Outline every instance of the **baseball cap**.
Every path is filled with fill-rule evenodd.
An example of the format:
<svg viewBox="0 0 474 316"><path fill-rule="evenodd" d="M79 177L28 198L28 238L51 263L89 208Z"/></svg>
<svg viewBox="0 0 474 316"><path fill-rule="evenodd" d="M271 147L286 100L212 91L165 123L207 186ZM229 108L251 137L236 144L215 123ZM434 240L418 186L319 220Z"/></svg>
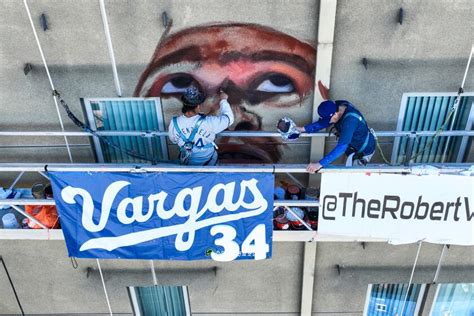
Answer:
<svg viewBox="0 0 474 316"><path fill-rule="evenodd" d="M329 127L331 118L337 111L337 107L335 102L331 100L327 100L322 102L321 102L319 106L318 107L318 113L320 117L318 121L322 127L323 128Z"/></svg>
<svg viewBox="0 0 474 316"><path fill-rule="evenodd" d="M206 98L204 94L200 92L198 88L194 87L190 87L185 90L185 91L181 98L183 103L187 106L196 106L202 103L203 103Z"/></svg>

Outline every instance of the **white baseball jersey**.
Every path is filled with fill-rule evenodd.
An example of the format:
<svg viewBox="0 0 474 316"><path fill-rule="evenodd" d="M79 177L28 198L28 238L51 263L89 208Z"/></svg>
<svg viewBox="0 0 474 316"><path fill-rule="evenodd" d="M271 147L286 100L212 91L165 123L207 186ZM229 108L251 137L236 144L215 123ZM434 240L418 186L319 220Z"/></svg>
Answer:
<svg viewBox="0 0 474 316"><path fill-rule="evenodd" d="M192 154L193 159L201 159L210 158L214 152L213 146L209 145L214 143L215 138L218 133L228 128L234 122L234 116L229 103L225 99L220 101L220 115L214 116L206 116L200 126L193 140L194 144ZM196 115L192 117L187 117L182 115L177 118L177 123L181 131L187 139L189 138L201 115ZM180 136L174 126L172 119L169 126L169 138L171 142L176 144L180 147L184 146L184 141Z"/></svg>

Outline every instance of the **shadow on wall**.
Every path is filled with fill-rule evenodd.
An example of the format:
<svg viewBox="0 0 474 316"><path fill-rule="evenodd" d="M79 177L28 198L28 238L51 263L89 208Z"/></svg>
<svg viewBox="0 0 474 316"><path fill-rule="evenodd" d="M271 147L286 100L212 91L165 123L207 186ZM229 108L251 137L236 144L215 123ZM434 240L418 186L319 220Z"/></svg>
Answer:
<svg viewBox="0 0 474 316"><path fill-rule="evenodd" d="M316 52L312 45L271 28L254 24L227 23L196 26L182 30L164 39L156 49L149 64L142 74L136 87L134 96L151 97L160 97L164 100L163 109L167 124L172 116L179 115L181 106L180 97L187 87L195 86L206 94L207 98L202 107L206 114L213 114L219 109L217 93L222 88L228 95L236 119L230 130L275 130L275 124L280 117L289 116L299 123L311 117L311 109ZM279 161L284 154L291 154L288 150L282 151L283 144L280 138L221 138L219 145L220 161L224 163L228 162L253 163L270 163Z"/></svg>

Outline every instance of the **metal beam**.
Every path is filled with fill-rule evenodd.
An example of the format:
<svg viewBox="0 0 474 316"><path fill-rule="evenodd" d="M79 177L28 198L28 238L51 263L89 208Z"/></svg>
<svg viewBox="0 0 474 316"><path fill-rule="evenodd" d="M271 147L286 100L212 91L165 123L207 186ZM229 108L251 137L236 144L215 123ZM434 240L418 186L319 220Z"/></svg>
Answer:
<svg viewBox="0 0 474 316"><path fill-rule="evenodd" d="M273 231L273 242L331 242L388 242L387 239L364 237L364 238L349 236L328 235L324 234L322 235L314 231ZM0 229L0 240L64 240L64 236L61 229Z"/></svg>
<svg viewBox="0 0 474 316"><path fill-rule="evenodd" d="M312 117L313 121L317 120L319 117L317 109L320 102L324 101L319 92L318 83L320 81L329 88L330 84L331 70L332 64L333 46L335 26L336 14L337 0L320 0L318 31L317 60L316 58L315 80L313 102L313 113ZM310 161L316 161L324 155L325 140L321 138L311 138L311 142ZM309 177L309 184L314 187L320 180L320 176L316 174Z"/></svg>
<svg viewBox="0 0 474 316"><path fill-rule="evenodd" d="M55 205L54 200L50 199L0 199L0 205ZM274 206L279 206L300 207L319 207L319 201L315 200L274 200Z"/></svg>
<svg viewBox="0 0 474 316"><path fill-rule="evenodd" d="M260 165L250 164L211 166L184 166L173 164L160 164L156 165L146 164L76 164L54 163L0 163L0 172L42 172L46 171L93 172L129 172L133 173L148 172L179 172L212 173L217 172L232 173L236 172L247 173L307 173L305 164L264 164ZM384 173L419 174L425 168L430 167L432 172L432 167L437 168L437 172L441 174L451 174L469 170L474 165L471 163L434 163L430 164L413 164L408 167L404 166L390 166L379 164L370 164L364 167L350 167L340 166L328 167L321 170L320 173Z"/></svg>
<svg viewBox="0 0 474 316"><path fill-rule="evenodd" d="M304 251L302 282L301 306L300 311L300 316L312 316L312 305L313 297L314 281L316 253L317 247L317 242L305 242Z"/></svg>
<svg viewBox="0 0 474 316"><path fill-rule="evenodd" d="M48 230L48 227L47 227L36 219L17 206L15 205L11 205L11 207L21 214L26 217L30 220L44 229ZM12 201L11 199L10 201Z"/></svg>
<svg viewBox="0 0 474 316"><path fill-rule="evenodd" d="M119 79L116 64L113 47L110 33L104 0L99 0L100 9L106 40L110 59L111 59L112 68L115 86L116 90L116 94L120 97L122 96L122 93Z"/></svg>
<svg viewBox="0 0 474 316"><path fill-rule="evenodd" d="M67 131L63 132L59 131L0 131L0 136L6 136L21 137L25 136L46 137L58 136L87 137L93 136L90 132L79 132ZM96 134L102 136L129 136L152 137L168 136L168 132L164 131L97 131ZM216 136L220 137L279 137L282 135L278 132L256 131L229 131L225 132L221 132ZM379 137L392 137L415 136L433 136L437 131L376 131L375 134ZM454 130L452 131L443 131L438 134L438 136L474 136L474 130ZM319 132L317 133L304 133L299 137L306 138L319 138L334 137L333 135L329 136L327 132Z"/></svg>

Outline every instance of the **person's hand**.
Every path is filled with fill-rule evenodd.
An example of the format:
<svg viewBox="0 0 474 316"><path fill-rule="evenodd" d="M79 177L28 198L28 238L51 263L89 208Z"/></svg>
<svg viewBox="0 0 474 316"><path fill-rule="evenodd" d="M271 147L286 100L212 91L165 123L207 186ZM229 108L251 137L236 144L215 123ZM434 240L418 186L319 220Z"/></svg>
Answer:
<svg viewBox="0 0 474 316"><path fill-rule="evenodd" d="M296 126L296 129L301 133L305 133L306 131L304 127L302 127Z"/></svg>
<svg viewBox="0 0 474 316"><path fill-rule="evenodd" d="M314 173L318 172L321 168L322 170L322 165L319 163L312 163L308 164L308 165L306 169L309 173Z"/></svg>
<svg viewBox="0 0 474 316"><path fill-rule="evenodd" d="M219 91L219 96L220 100L226 100L228 99L228 95L222 90Z"/></svg>

